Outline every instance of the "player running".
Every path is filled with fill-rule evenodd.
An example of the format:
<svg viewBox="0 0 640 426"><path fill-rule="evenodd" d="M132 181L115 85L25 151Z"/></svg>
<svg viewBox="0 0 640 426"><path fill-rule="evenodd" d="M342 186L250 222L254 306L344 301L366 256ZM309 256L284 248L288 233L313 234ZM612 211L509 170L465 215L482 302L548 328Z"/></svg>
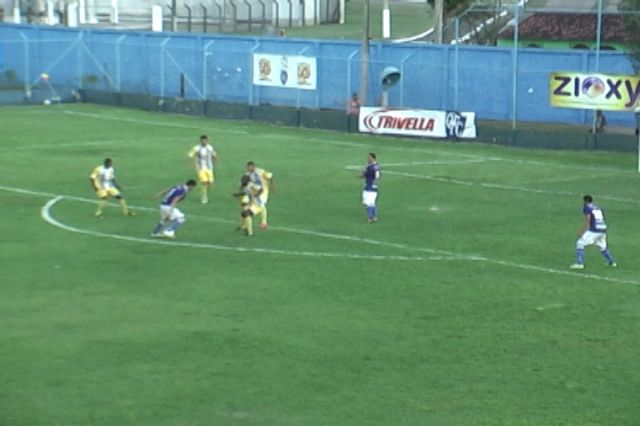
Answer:
<svg viewBox="0 0 640 426"><path fill-rule="evenodd" d="M583 198L584 205L583 206L584 222L578 232L579 239L576 244L576 263L572 264L569 268L581 270L585 268L584 261L584 251L586 246L593 245L598 247L606 260L608 265L612 267L617 267L617 264L608 249L607 242L607 224L606 224L603 211L593 203L593 197L586 194Z"/></svg>
<svg viewBox="0 0 640 426"><path fill-rule="evenodd" d="M95 215L96 217L103 218L103 209L107 204L109 196L117 199L121 206L123 214L126 215L133 216L134 212L128 209L127 203L122 196L120 188L115 179L115 171L113 167L113 163L111 159L107 157L102 165L97 166L90 175L90 181L93 188L100 200Z"/></svg>
<svg viewBox="0 0 640 426"><path fill-rule="evenodd" d="M243 230L247 236L253 236L253 216L261 213L263 209L261 202L261 196L263 192L263 188L252 181L250 176L244 175L241 179L239 192L232 194L240 199L241 209L241 225L239 229Z"/></svg>
<svg viewBox="0 0 640 426"><path fill-rule="evenodd" d="M208 203L208 194L213 185L215 179L214 170L214 166L218 161L218 157L217 153L213 147L209 142L208 136L202 135L199 140L199 144L194 147L189 151L188 156L190 158L195 159L195 167L198 178L201 184L201 202L204 204Z"/></svg>
<svg viewBox="0 0 640 426"><path fill-rule="evenodd" d="M268 226L268 219L267 204L270 192L275 192L275 181L273 173L257 167L253 161L249 161L246 166L246 175L250 177L252 182L257 185L262 187L262 192L260 196L260 201L261 211L260 216L261 220L260 227L265 230Z"/></svg>
<svg viewBox="0 0 640 426"><path fill-rule="evenodd" d="M156 195L156 199L165 196L160 206L160 220L150 235L153 237L160 237L175 238L175 233L179 227L185 223L186 219L185 215L177 208L178 203L185 199L187 195L198 184L192 179L187 181L184 185L180 184L160 192ZM168 223L168 226L163 230L164 226Z"/></svg>
<svg viewBox="0 0 640 426"><path fill-rule="evenodd" d="M367 211L368 223L373 223L377 221L377 209L376 202L378 194L379 181L381 176L380 166L377 162L376 154L372 153L368 153L368 163L362 174L365 182L364 189L362 193L362 201Z"/></svg>

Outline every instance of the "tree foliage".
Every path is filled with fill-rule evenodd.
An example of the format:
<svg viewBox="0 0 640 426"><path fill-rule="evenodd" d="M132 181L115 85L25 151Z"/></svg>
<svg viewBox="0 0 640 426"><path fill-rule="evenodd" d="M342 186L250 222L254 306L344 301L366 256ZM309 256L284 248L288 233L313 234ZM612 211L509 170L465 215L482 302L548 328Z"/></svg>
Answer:
<svg viewBox="0 0 640 426"><path fill-rule="evenodd" d="M464 6L469 3L470 3L469 0L444 0L444 7L445 13L446 13L459 7L460 6ZM429 5L433 7L435 3L435 0L427 0Z"/></svg>
<svg viewBox="0 0 640 426"><path fill-rule="evenodd" d="M636 72L640 72L640 0L623 0L620 4L619 9L624 12L634 13L636 14L624 14L624 24L626 32L631 38L627 41L633 46L627 53L632 62L633 65Z"/></svg>

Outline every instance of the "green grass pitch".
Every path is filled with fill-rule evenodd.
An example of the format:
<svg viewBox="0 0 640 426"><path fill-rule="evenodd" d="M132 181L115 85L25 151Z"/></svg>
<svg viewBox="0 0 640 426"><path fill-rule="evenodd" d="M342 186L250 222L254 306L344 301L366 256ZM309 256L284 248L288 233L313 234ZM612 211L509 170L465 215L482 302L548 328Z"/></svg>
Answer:
<svg viewBox="0 0 640 426"><path fill-rule="evenodd" d="M635 156L600 152L526 151L469 143L441 143L283 128L249 122L221 121L87 105L0 107L0 256L3 264L0 291L0 426L97 425L633 425L640 419L638 353L640 346L640 267L638 263L639 203ZM196 191L181 206L188 219L174 243L147 237L157 220L155 193L194 175L186 153L201 134L208 134L221 157L211 204L200 205ZM277 189L270 199L270 228L248 239L235 231L239 207L232 195L248 159L276 173ZM587 249L587 270L571 272L583 193L591 193L606 212L610 226L609 243L620 268L608 270L595 247ZM114 204L101 221L93 217L95 199L88 175L106 156L113 158L118 180L137 216L124 218ZM358 171L372 150L383 166L378 224L368 225L360 200L362 184Z"/></svg>

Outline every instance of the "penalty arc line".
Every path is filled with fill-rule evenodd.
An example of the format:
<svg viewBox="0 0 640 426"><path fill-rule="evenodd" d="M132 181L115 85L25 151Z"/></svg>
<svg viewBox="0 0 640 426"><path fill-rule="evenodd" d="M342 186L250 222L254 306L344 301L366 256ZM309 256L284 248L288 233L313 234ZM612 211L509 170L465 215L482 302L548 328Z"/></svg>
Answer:
<svg viewBox="0 0 640 426"><path fill-rule="evenodd" d="M439 261L456 260L458 259L442 256L420 257L376 255L367 255L348 253L304 251L293 251L276 249L249 247L237 247L215 244L153 239L107 233L78 228L63 223L54 218L51 213L51 208L66 197L58 196L49 200L41 209L41 217L48 223L56 227L69 232L97 237L114 239L124 241L160 245L184 247L202 249L207 249L236 252L250 252L264 254L284 255L295 256L321 258L346 258L354 260L406 261Z"/></svg>
<svg viewBox="0 0 640 426"><path fill-rule="evenodd" d="M597 280L621 284L627 284L635 286L640 286L640 281L629 280L612 277L606 277L588 273L563 270L513 262L473 255L460 254L447 251L420 247L409 246L397 243L392 243L337 234L302 230L287 228L279 228L280 230L310 235L321 236L329 238L363 242L375 245L387 246L416 251L420 251L443 256L452 256L448 260L461 260L475 261L498 265L511 268L567 276ZM56 194L9 187L0 185L0 190L2 190L34 196L47 197L65 197L79 201L96 203L95 201L80 197L66 196L61 196ZM145 242L152 241L159 243L166 243L167 241L150 240L139 238Z"/></svg>

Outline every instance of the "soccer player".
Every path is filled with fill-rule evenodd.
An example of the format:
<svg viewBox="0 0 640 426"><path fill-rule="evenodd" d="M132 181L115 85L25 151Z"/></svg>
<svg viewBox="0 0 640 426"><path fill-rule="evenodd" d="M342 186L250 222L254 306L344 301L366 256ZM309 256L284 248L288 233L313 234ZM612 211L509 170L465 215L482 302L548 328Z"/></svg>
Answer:
<svg viewBox="0 0 640 426"><path fill-rule="evenodd" d="M204 204L208 203L208 195L210 188L212 188L215 179L214 172L214 167L218 160L217 152L209 142L208 136L202 135L199 140L199 144L192 148L188 154L189 158L195 159L195 168L201 184L201 202Z"/></svg>
<svg viewBox="0 0 640 426"><path fill-rule="evenodd" d="M184 185L180 184L160 192L156 195L156 199L164 196L160 206L160 220L152 232L151 237L161 237L174 238L176 230L186 221L186 217L177 207L178 203L185 199L187 195L197 184L195 180L189 179ZM163 231L164 226L168 223L170 224Z"/></svg>
<svg viewBox="0 0 640 426"><path fill-rule="evenodd" d="M266 208L270 192L275 192L275 181L273 173L272 173L261 168L257 168L253 161L249 161L246 166L246 175L250 177L252 182L257 185L262 187L263 190L260 196L260 201L261 211L260 216L261 220L260 227L265 230L268 226L268 213Z"/></svg>
<svg viewBox="0 0 640 426"><path fill-rule="evenodd" d="M362 194L362 202L366 209L369 224L377 221L377 209L376 202L378 194L379 181L381 176L380 166L377 162L377 159L375 153L368 153L368 163L362 174L365 182Z"/></svg>
<svg viewBox="0 0 640 426"><path fill-rule="evenodd" d="M606 224L603 211L599 207L593 203L593 197L586 194L583 198L583 205L584 223L578 231L579 238L576 244L576 263L570 266L571 269L584 269L584 251L586 246L593 245L598 247L606 260L608 265L612 267L618 267L608 248L607 243L607 224Z"/></svg>
<svg viewBox="0 0 640 426"><path fill-rule="evenodd" d="M240 199L241 207L241 224L240 229L245 231L246 236L253 236L253 216L261 213L263 208L261 204L261 196L263 192L263 188L252 181L250 176L244 175L241 179L239 192L232 194Z"/></svg>
<svg viewBox="0 0 640 426"><path fill-rule="evenodd" d="M120 188L115 179L115 171L113 167L113 161L109 158L107 158L102 165L97 166L90 175L90 181L93 188L100 200L95 215L101 219L103 216L103 209L107 204L109 196L117 199L121 206L123 214L126 215L133 216L134 212L129 210L126 202L121 194Z"/></svg>

